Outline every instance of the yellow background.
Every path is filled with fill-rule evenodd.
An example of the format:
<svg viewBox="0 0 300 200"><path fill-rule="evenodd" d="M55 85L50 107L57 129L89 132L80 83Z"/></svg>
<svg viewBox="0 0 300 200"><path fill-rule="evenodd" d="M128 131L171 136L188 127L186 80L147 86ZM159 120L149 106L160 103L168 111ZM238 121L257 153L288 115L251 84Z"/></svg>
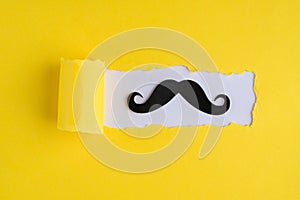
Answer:
<svg viewBox="0 0 300 200"><path fill-rule="evenodd" d="M265 1L220 1L123 1L12 1L1 1L0 12L0 56L1 60L0 87L1 132L0 199L191 199L300 199L300 111L299 107L300 39L300 4L299 0ZM252 127L231 125L223 129L221 138L212 152L203 160L198 159L199 148L203 140L203 134L198 134L190 149L173 165L154 173L135 175L118 172L104 166L94 159L83 147L77 134L57 130L56 125L59 65L61 57L83 59L100 42L110 36L129 29L147 26L165 27L179 31L197 40L209 53L221 72L241 72L246 69L256 73L255 85L257 100L254 112L254 121Z"/></svg>

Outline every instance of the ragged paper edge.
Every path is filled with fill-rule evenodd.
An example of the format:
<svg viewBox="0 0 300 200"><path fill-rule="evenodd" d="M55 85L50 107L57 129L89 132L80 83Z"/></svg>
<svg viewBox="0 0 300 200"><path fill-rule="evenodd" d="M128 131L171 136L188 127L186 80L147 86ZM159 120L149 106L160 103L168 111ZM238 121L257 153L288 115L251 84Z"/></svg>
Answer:
<svg viewBox="0 0 300 200"><path fill-rule="evenodd" d="M180 126L176 125L168 125L168 126L160 124L147 124L136 126L117 127L115 126L105 125L105 127L112 128L121 129L125 130L129 128L142 128L140 129L146 128L153 125L156 126L163 126L169 128L182 127L203 126L209 125L213 126L224 127L233 124L244 126L251 126L251 125L253 121L253 109L256 102L256 95L253 87L254 85L255 78L255 74L253 72L246 70L240 73L235 73L227 74L216 72L198 71L192 72L185 66L171 66L168 68L175 68L179 73L188 74L199 73L199 72L204 75L206 74L213 75L217 75L222 77L223 78L229 79L233 77L239 78L240 76L244 76L249 78L250 81L251 79L250 98L251 98L253 103L249 104L249 113L247 113L247 116L249 116L249 120L246 122L238 122L234 120L226 122L225 124L225 121L222 125L207 123L196 125L190 124L192 125L184 125ZM157 73L166 68L166 67L159 68L155 67L152 69L152 73L154 71ZM124 71L122 70L110 70L112 69L108 70L113 73L124 73ZM145 71L140 69L138 70L133 70L138 73L143 72Z"/></svg>

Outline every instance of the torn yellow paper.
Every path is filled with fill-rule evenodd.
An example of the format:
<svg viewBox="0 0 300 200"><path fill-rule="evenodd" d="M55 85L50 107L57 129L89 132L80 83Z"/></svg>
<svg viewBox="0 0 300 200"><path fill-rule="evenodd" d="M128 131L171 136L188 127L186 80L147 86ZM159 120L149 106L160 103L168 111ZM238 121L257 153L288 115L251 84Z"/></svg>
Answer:
<svg viewBox="0 0 300 200"><path fill-rule="evenodd" d="M94 120L96 119L96 115L93 102L94 102L94 98L90 98L93 97L97 94L102 94L103 87L101 87L101 80L103 80L102 76L98 76L99 72L101 74L104 70L104 63L98 60L94 61L86 60L69 60L61 59L60 78L59 91L58 114L58 128L63 130L70 131L77 131L87 133L98 133L102 130L99 131L98 122ZM101 116L103 116L102 111L98 109L100 113L99 118L99 124L101 129L102 125L102 121ZM96 92L97 88L99 88L101 92ZM98 108L103 108L102 103L98 102L102 105ZM99 87L96 86L100 83ZM75 116L79 116L76 119ZM78 112L80 113L73 113Z"/></svg>
<svg viewBox="0 0 300 200"><path fill-rule="evenodd" d="M57 124L58 128L63 130L70 131L76 131L75 122L73 116L72 106L73 91L75 80L81 64L83 62L80 60L69 60L61 59L60 74L59 86L58 105L58 119Z"/></svg>

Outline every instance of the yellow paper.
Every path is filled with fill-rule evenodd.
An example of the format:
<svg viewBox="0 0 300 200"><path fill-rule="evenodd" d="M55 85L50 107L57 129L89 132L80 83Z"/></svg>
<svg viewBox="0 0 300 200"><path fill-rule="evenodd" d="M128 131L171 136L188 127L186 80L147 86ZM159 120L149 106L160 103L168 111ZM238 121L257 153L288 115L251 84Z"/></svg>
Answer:
<svg viewBox="0 0 300 200"><path fill-rule="evenodd" d="M99 107L100 109L98 114L100 125L100 131L96 125L92 125L98 122L93 123L93 114L97 115L94 106L94 99L87 97L87 93L91 92L96 95L98 93L100 94L100 98L103 97L103 84L102 84L103 77L95 77L96 83L91 82L92 77L95 76L96 72L100 70L100 73L104 71L105 67L104 63L98 60L96 61L84 60L86 61L74 60L67 60L61 59L60 76L59 92L58 109L58 128L63 130L70 131L77 131L87 133L100 133L102 128L103 108L103 103L101 99L99 102L100 106ZM77 116L79 116L77 120L75 117L74 111L79 112ZM77 96L74 95L75 87L77 90Z"/></svg>
<svg viewBox="0 0 300 200"><path fill-rule="evenodd" d="M300 133L299 81L300 67L300 38L300 2L296 0L247 0L210 1L206 0L192 1L114 1L110 0L90 1L1 1L0 14L1 68L0 79L1 131L0 150L1 154L0 185L0 199L167 199L299 199L300 195ZM174 164L162 170L152 173L135 175L118 172L101 164L88 153L76 134L57 129L57 106L60 57L85 59L87 55L96 45L114 34L134 28L147 26L165 27L179 31L193 38L205 48L216 63L221 73L241 72L247 68L256 74L255 85L257 103L254 109L254 120L251 127L231 125L223 129L220 139L212 152L203 160L197 158L207 127L202 127L188 151ZM110 138L114 144L131 151L143 152L156 149L164 145L172 139L172 132L166 132L165 139L155 137L150 140L139 141L116 130ZM112 64L111 68L118 69L151 62L162 63L170 66L178 64L188 65L181 60L160 52L156 53L147 50L133 54ZM289 106L286 110L281 107L284 103Z"/></svg>

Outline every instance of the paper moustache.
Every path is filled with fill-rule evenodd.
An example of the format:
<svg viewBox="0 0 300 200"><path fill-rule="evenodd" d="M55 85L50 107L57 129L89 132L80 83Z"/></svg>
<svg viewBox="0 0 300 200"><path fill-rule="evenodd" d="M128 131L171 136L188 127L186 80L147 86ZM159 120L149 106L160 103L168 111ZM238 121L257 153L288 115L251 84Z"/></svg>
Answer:
<svg viewBox="0 0 300 200"><path fill-rule="evenodd" d="M137 96L144 97L140 93L136 92L131 93L128 97L128 105L130 109L134 112L139 113L146 113L151 112L157 109L166 104L170 101L178 94L179 94L188 102L194 107L203 112L208 114L215 115L220 115L225 113L229 109L230 105L230 101L229 97L223 94L217 95L214 99L214 101L220 98L222 98L224 101L223 105L216 105L212 104L201 87L195 82L191 80L186 80L178 82L174 80L165 80L159 84L153 91L150 97L145 102L141 104L137 104L133 99Z"/></svg>

